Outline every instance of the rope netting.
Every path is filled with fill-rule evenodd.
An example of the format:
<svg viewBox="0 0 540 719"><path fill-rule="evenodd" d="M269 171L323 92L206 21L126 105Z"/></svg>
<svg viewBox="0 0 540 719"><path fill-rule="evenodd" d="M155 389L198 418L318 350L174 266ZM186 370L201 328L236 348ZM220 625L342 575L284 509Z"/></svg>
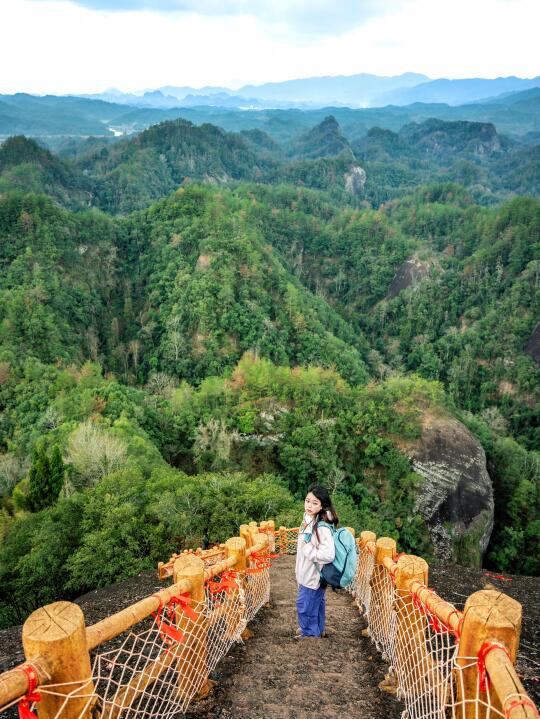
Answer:
<svg viewBox="0 0 540 719"><path fill-rule="evenodd" d="M364 611L367 617L370 609L371 591L371 580L375 564L373 552L367 547L361 548L360 547L357 570L353 581L351 585L351 592L356 601L357 606Z"/></svg>
<svg viewBox="0 0 540 719"><path fill-rule="evenodd" d="M187 594L176 595L164 606L156 595L156 612L122 637L120 644L113 649L95 654L91 679L82 683L50 684L40 687L40 701L53 702L56 710L48 714L59 719L68 707L70 717L100 717L104 719L165 719L184 712L194 697L205 695L209 675L235 642L241 642L244 630L262 606L270 600L270 559L276 555L265 553L252 553L245 570L228 570L204 583L204 600L195 601Z"/></svg>
<svg viewBox="0 0 540 719"><path fill-rule="evenodd" d="M251 551L245 569L230 569L209 578L195 590L195 599L188 594L173 596L165 606L156 594L156 612L114 640L114 648L94 653L91 678L80 683L42 685L37 696L29 679L29 693L19 704L21 719L33 719L30 707L35 700L47 703L47 717L59 719L69 705L69 719L155 719L165 719L185 712L190 702L208 691L208 677L235 642L241 642L244 629L270 597L270 566L274 545L279 554L296 554L298 529L279 529L270 539L268 548L260 552ZM486 666L486 658L494 648L513 669L504 647L491 643L484 646L476 657L460 656L459 637L463 614L420 582L406 583L407 590L396 588L404 585L395 560L375 561L375 542L368 542L359 549L357 572L348 590L367 619L369 636L390 666L385 687L394 691L404 706L402 719L518 719L539 715L527 695L507 690L501 702L492 685ZM529 713L518 712L525 707Z"/></svg>
<svg viewBox="0 0 540 719"><path fill-rule="evenodd" d="M396 589L395 582L397 566L394 562L390 572L384 565L375 563L374 543L370 542L359 548L358 563L356 574L347 590L367 619L369 636L389 665L389 672L384 685L394 691L405 707L401 719L521 719L522 715L514 711L524 705L538 716L535 706L525 694L507 694L501 704L488 678L484 663L477 657L459 656L459 630L453 630L438 617L437 608L444 605L448 617L454 614L461 616L457 609L425 587L421 586L430 595L430 607L418 598L418 593ZM296 550L297 530L287 530L287 540L285 544L283 530L277 547L293 554Z"/></svg>
<svg viewBox="0 0 540 719"><path fill-rule="evenodd" d="M296 554L298 535L299 528L289 528L285 530L281 529L275 532L276 542L275 541L276 547L280 554Z"/></svg>

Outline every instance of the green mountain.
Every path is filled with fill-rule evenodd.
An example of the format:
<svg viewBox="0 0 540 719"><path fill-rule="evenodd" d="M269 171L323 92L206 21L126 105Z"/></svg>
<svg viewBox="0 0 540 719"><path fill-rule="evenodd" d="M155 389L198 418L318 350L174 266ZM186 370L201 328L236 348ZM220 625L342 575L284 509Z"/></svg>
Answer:
<svg viewBox="0 0 540 719"><path fill-rule="evenodd" d="M115 212L124 212L145 207L153 201L167 195L187 180L202 180L212 184L229 182L240 179L262 179L267 171L275 162L265 153L260 153L241 136L226 132L213 125L206 124L198 127L187 121L177 120L152 127L136 137L85 156L78 163L78 167L96 182L96 203L105 210Z"/></svg>
<svg viewBox="0 0 540 719"><path fill-rule="evenodd" d="M312 479L323 479L333 489L343 523L368 527L397 538L408 551L429 555L435 547L415 503L424 480L412 470L409 449L421 439L427 420L464 424L482 443L494 489L496 526L484 561L497 570L538 573L540 370L536 351L540 305L540 200L513 194L538 191L538 148L504 137L493 124L415 116L405 123L397 107L394 128L375 127L359 137L353 111L312 116L253 113L254 125L233 132L176 119L114 143L94 138L78 143L66 138L62 158L23 137L12 137L0 147L0 539L0 624L17 623L38 604L70 596L145 569L181 546L222 539L241 518L261 518L270 512L284 524L301 514L301 498ZM459 561L478 561L478 541L471 552L469 537L451 547ZM55 464L54 484L43 468ZM225 505L235 508L229 516L215 510Z"/></svg>
<svg viewBox="0 0 540 719"><path fill-rule="evenodd" d="M338 123L334 117L330 115L317 125L306 133L300 136L293 146L293 155L306 159L315 159L330 156L330 157L338 155L342 153L352 158L354 157L348 142L342 133Z"/></svg>
<svg viewBox="0 0 540 719"><path fill-rule="evenodd" d="M442 102L424 101L399 107L395 105L353 109L346 107L323 107L319 109L265 109L256 112L215 106L185 107L166 109L138 107L78 97L33 96L24 94L0 95L0 138L15 134L37 135L50 142L56 137L97 135L112 137L114 133L129 134L142 131L151 125L180 118L198 124L211 123L231 132L256 129L267 133L280 143L288 143L321 122L330 114L334 116L348 139L353 142L365 135L370 128L379 127L397 132L404 125L433 118L449 121L463 120L495 124L498 131L517 139L540 129L538 109L538 87L482 101L454 106Z"/></svg>
<svg viewBox="0 0 540 719"><path fill-rule="evenodd" d="M82 209L91 205L93 198L92 184L85 176L69 163L63 161L40 146L33 140L20 136L15 136L8 139L0 148L0 192L17 188L27 192L44 193L54 198L57 203L70 209Z"/></svg>
<svg viewBox="0 0 540 719"><path fill-rule="evenodd" d="M35 136L60 135L114 135L108 126L127 111L125 106L77 97L65 97L49 96L39 97L23 93L18 93L13 95L0 95L0 136L22 134Z"/></svg>
<svg viewBox="0 0 540 719"><path fill-rule="evenodd" d="M107 331L109 308L117 283L116 238L117 230L112 220L99 212L71 213L56 207L47 197L10 193L0 199L0 300L0 338L1 356L4 361L17 364L29 357L36 357L45 362L81 362L88 358L96 358Z"/></svg>

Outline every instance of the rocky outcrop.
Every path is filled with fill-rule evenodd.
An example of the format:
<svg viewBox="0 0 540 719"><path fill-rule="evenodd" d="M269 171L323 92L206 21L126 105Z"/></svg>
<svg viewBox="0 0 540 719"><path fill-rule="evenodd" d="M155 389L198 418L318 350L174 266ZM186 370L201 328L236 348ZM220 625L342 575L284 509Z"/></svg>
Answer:
<svg viewBox="0 0 540 719"><path fill-rule="evenodd" d="M359 166L351 166L348 172L344 174L345 190L351 194L356 196L363 193L367 176L365 170Z"/></svg>
<svg viewBox="0 0 540 719"><path fill-rule="evenodd" d="M538 323L525 348L525 353L532 357L536 364L540 365L540 323Z"/></svg>
<svg viewBox="0 0 540 719"><path fill-rule="evenodd" d="M391 299L400 294L400 292L410 286L419 284L422 279L427 276L432 265L431 263L425 261L421 261L414 256L407 260L398 268L388 291L387 299Z"/></svg>
<svg viewBox="0 0 540 719"><path fill-rule="evenodd" d="M422 425L422 434L415 446L409 450L415 472L423 477L416 501L415 510L420 513L427 525L437 556L442 559L454 561L471 566L480 566L483 554L486 550L493 527L494 506L492 482L487 471L485 453L479 442L466 427L454 418L437 416L426 413Z"/></svg>
<svg viewBox="0 0 540 719"><path fill-rule="evenodd" d="M400 140L410 147L427 156L448 158L453 156L480 157L489 156L495 153L500 153L503 149L502 142L493 123L487 123L464 121L446 121L435 119L430 119L420 124L412 123L403 127L399 134Z"/></svg>

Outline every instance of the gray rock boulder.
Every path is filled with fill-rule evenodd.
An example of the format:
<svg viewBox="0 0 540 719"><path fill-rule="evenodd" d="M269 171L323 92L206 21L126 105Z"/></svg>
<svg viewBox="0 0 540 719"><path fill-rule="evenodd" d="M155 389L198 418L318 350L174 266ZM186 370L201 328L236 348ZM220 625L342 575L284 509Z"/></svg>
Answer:
<svg viewBox="0 0 540 719"><path fill-rule="evenodd" d="M525 348L525 353L532 357L536 364L540 365L540 323L538 323Z"/></svg>
<svg viewBox="0 0 540 719"><path fill-rule="evenodd" d="M455 419L447 416L434 416L427 412L423 420L421 437L409 452L415 472L424 478L416 498L415 511L420 513L427 525L437 557L471 566L480 566L493 529L494 511L493 489L491 480L487 471L485 453L479 442L464 425Z"/></svg>
<svg viewBox="0 0 540 719"><path fill-rule="evenodd" d="M359 166L351 166L348 172L344 174L345 190L353 195L359 195L363 192L367 176L365 170Z"/></svg>
<svg viewBox="0 0 540 719"><path fill-rule="evenodd" d="M433 264L432 262L422 261L415 255L403 262L397 270L388 291L387 298L391 299L395 297L410 286L416 286L428 275Z"/></svg>

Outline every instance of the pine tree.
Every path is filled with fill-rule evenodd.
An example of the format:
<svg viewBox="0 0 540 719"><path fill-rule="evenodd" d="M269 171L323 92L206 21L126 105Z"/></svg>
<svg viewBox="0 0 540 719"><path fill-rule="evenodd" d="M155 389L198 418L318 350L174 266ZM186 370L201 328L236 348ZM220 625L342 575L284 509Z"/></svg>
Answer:
<svg viewBox="0 0 540 719"><path fill-rule="evenodd" d="M51 504L56 501L63 487L65 475L65 466L58 445L54 445L49 461L51 473L51 497L52 501Z"/></svg>
<svg viewBox="0 0 540 719"><path fill-rule="evenodd" d="M30 507L34 511L38 511L55 503L61 490L64 481L65 467L58 446L53 447L51 458L48 456L44 442L40 443L34 450L32 458L32 464L29 471L29 491L28 498Z"/></svg>

